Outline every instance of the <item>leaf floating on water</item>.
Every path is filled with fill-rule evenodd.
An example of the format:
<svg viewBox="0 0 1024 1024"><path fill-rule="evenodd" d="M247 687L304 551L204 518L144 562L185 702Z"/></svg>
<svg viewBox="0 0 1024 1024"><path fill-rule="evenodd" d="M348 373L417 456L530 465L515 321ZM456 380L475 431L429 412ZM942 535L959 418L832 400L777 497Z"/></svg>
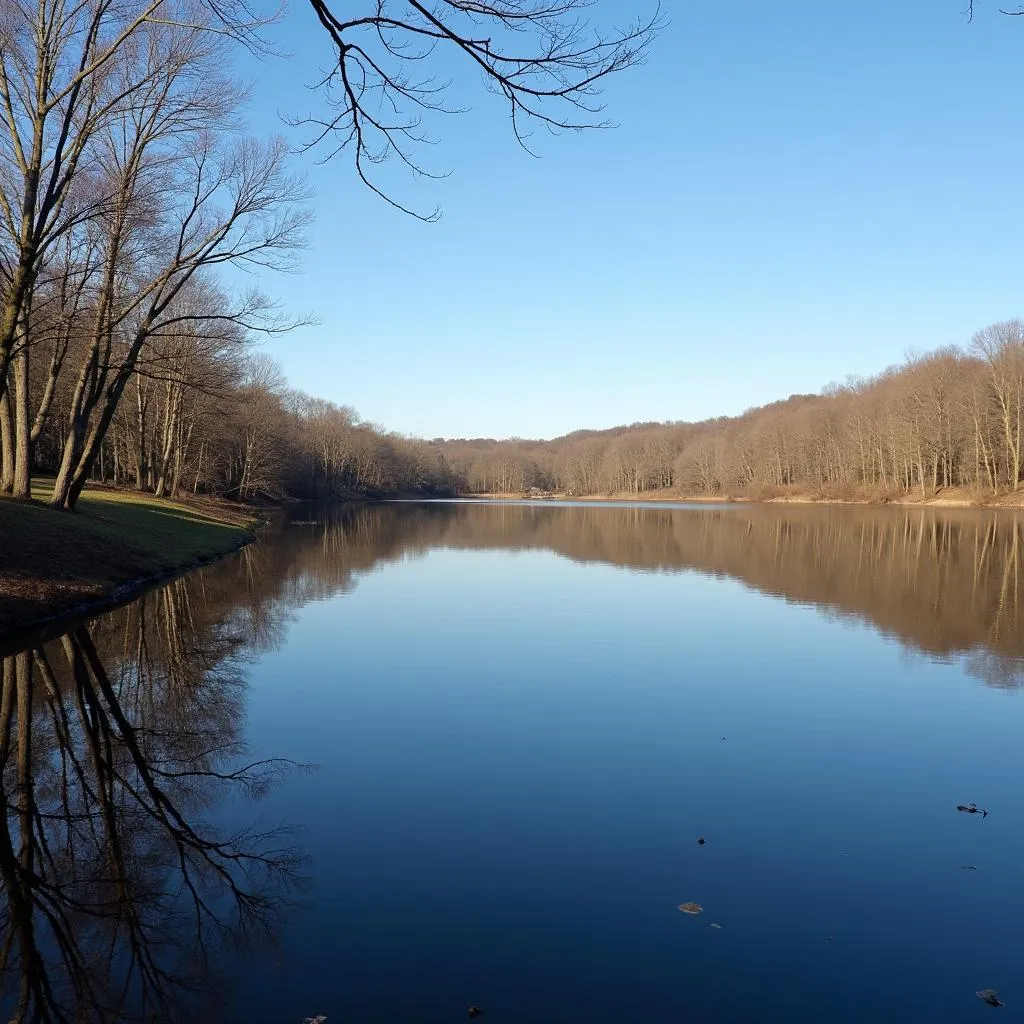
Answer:
<svg viewBox="0 0 1024 1024"><path fill-rule="evenodd" d="M984 989L977 992L976 994L982 1001L991 1006L996 1007L1002 1007L1006 1004L998 997L998 993L994 990L990 989Z"/></svg>
<svg viewBox="0 0 1024 1024"><path fill-rule="evenodd" d="M984 817L987 817L989 812L985 809L980 808L973 802L966 804L960 804L956 805L957 812L972 814L980 814Z"/></svg>
<svg viewBox="0 0 1024 1024"><path fill-rule="evenodd" d="M701 905L694 902L686 902L679 905L678 908L681 912L692 915L700 914L704 909Z"/></svg>

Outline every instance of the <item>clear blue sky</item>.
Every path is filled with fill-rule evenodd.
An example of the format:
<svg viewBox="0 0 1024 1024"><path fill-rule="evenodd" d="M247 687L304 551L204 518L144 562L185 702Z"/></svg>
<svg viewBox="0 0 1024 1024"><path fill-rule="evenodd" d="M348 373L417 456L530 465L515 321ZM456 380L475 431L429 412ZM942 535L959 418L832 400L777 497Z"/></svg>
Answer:
<svg viewBox="0 0 1024 1024"><path fill-rule="evenodd" d="M264 286L294 311L314 310L322 322L268 344L297 388L355 407L364 418L398 431L423 436L550 437L580 427L603 427L642 420L690 420L725 414L899 363L908 351L968 342L974 330L1022 310L1024 20L999 16L994 0L982 0L973 25L965 21L966 0L788 0L665 0L670 22L645 65L612 81L605 93L616 130L540 139L540 160L516 147L501 103L478 87L474 75L459 80L452 99L474 109L437 125L442 143L422 151L430 167L454 172L446 181L404 184L403 197L445 210L440 223L422 225L391 210L360 186L345 154L323 167L299 159L316 191L312 248L302 275L267 279ZM257 78L251 107L256 131L283 131L274 114L316 109L316 97L302 87L331 56L304 0L295 0L279 35L295 56L258 65L240 60L239 74ZM598 0L619 12L637 9L625 0ZM367 0L335 0L348 12Z"/></svg>

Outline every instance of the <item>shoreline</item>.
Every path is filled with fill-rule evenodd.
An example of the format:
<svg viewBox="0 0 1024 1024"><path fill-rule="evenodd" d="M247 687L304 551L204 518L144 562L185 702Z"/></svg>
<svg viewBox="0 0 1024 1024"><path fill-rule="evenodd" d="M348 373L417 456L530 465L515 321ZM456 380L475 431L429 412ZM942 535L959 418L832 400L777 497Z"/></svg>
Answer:
<svg viewBox="0 0 1024 1024"><path fill-rule="evenodd" d="M270 523L274 511L204 499L159 499L147 494L100 488L86 490L78 513L52 510L40 502L0 499L0 537L7 545L0 552L0 654L11 654L35 642L60 635L76 621L97 616L127 604L149 590L243 550Z"/></svg>
<svg viewBox="0 0 1024 1024"><path fill-rule="evenodd" d="M0 631L0 657L9 655L62 635L79 620L90 619L115 610L135 600L148 591L194 571L214 564L242 550L256 539L261 527L256 527L253 532L231 548L178 567L123 583L109 593L84 600L78 604L63 606L44 616L19 623Z"/></svg>
<svg viewBox="0 0 1024 1024"><path fill-rule="evenodd" d="M672 492L646 492L639 494L570 495L557 493L538 495L503 493L478 493L459 495L459 500L474 501L551 501L584 502L597 504L614 502L675 504L680 505L804 505L873 507L907 507L953 509L996 509L1015 510L1024 509L1024 490L987 498L979 498L958 490L948 494L939 494L924 498L907 495L894 498L835 498L804 495L778 495L761 498L745 496L687 496Z"/></svg>

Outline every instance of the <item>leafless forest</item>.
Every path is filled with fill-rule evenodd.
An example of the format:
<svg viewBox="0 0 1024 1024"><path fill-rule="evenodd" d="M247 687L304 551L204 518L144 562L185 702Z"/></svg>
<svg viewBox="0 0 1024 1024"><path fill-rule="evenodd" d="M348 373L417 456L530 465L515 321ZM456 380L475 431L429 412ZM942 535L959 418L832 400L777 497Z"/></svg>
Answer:
<svg viewBox="0 0 1024 1024"><path fill-rule="evenodd" d="M449 466L430 446L383 435L340 408L289 392L272 360L251 354L251 343L297 327L309 318L283 313L273 299L245 282L296 267L305 243L310 198L290 167L291 147L350 154L357 178L384 201L417 217L433 219L375 183L371 171L387 159L421 177L415 149L427 136L424 120L456 108L430 70L436 52L450 53L486 82L524 146L531 126L581 130L604 126L597 95L604 79L639 63L659 24L658 11L603 31L588 15L589 0L450 0L433 11L416 0L337 11L325 0L310 0L323 49L303 60L311 68L325 55L333 72L312 85L319 107L292 126L307 131L306 144L250 137L244 111L245 89L228 76L234 49L277 56L274 27L282 11L259 14L244 0L5 0L0 6L0 493L27 499L34 472L52 474L50 504L72 509L88 479L101 479L165 495L199 491L250 498L285 494L453 488Z"/></svg>
<svg viewBox="0 0 1024 1024"><path fill-rule="evenodd" d="M534 488L573 495L670 493L764 497L784 493L876 499L965 487L980 499L1015 491L1021 482L1024 411L1024 327L1016 320L986 328L964 347L925 355L874 378L779 402L733 419L669 423L577 432L552 441L412 440L359 420L350 408L291 391L273 358L252 352L252 342L301 326L307 317L283 313L271 297L239 283L251 269L267 276L296 267L304 247L310 204L281 139L250 138L243 114L244 90L224 74L233 46L259 47L273 21L257 21L242 1L211 4L182 0L6 3L0 9L0 376L0 494L29 497L33 473L51 476L49 500L55 507L72 508L87 480L97 479L164 495L198 492L248 498L366 493L524 493ZM415 2L398 20L372 13L346 21L313 0L339 75L326 90L327 118L312 124L316 136L353 153L360 178L379 157L405 158L409 132L376 117L350 76L371 73L394 104L414 107L427 101L402 68L442 43L478 67L510 108L516 132L530 119L551 126L596 127L595 84L640 60L657 27L657 14L608 37L593 33L579 16L582 0L542 2L510 20L506 4L449 2L441 20L427 21ZM483 19L497 29L481 55L470 26ZM540 48L530 59L507 57L527 42Z"/></svg>
<svg viewBox="0 0 1024 1024"><path fill-rule="evenodd" d="M640 424L603 431L580 431L551 441L411 439L360 421L353 409L291 391L275 361L228 340L178 336L150 340L85 476L166 495L202 492L246 498L366 494L529 493L532 489L578 496L667 494L759 498L790 495L838 499L928 498L957 487L980 502L1014 493L1021 483L1024 416L1024 327L1014 320L981 331L967 350L946 349L871 378L778 402L738 416L696 423ZM82 399L78 379L62 375L58 368L76 354L76 339L56 335L38 343L40 373L33 376L28 393L35 420L32 433L36 466L64 475L75 446L69 426ZM9 401L0 412L0 426L11 410ZM12 460L7 460L5 482L10 486Z"/></svg>
<svg viewBox="0 0 1024 1024"><path fill-rule="evenodd" d="M683 495L768 497L791 494L838 499L881 499L913 495L929 497L951 487L964 488L979 500L1017 490L1021 482L1024 414L1024 325L1012 320L980 330L966 349L948 348L917 358L869 379L831 387L818 395L798 395L736 416L697 423L641 424L600 432L580 431L547 443L475 441L449 442L442 447L459 487L471 492L522 493L533 487L571 495L644 494L666 490Z"/></svg>

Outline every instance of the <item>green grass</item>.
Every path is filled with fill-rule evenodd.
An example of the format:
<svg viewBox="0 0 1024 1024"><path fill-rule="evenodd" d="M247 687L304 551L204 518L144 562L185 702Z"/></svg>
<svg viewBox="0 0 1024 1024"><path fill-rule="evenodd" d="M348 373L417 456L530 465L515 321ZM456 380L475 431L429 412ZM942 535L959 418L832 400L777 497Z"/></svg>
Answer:
<svg viewBox="0 0 1024 1024"><path fill-rule="evenodd" d="M110 595L121 585L159 574L171 574L239 547L255 523L248 511L208 500L173 502L142 494L101 489L86 490L75 513L59 512L44 506L53 481L36 481L31 503L0 499L0 637L18 627Z"/></svg>

